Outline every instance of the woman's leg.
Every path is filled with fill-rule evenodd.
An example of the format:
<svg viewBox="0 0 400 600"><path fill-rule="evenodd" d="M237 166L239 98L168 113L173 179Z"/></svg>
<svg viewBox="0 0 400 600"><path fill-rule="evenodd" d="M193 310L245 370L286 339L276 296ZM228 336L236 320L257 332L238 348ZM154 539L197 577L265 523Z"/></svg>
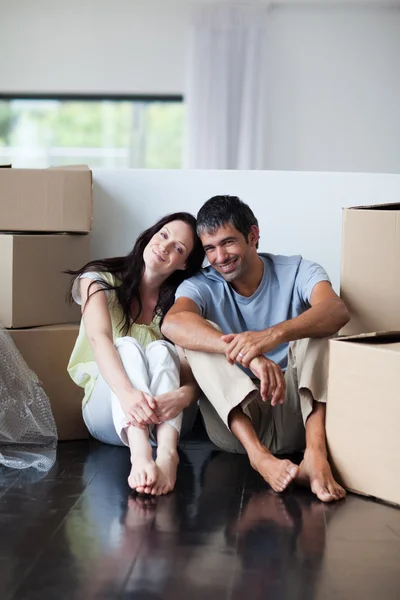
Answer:
<svg viewBox="0 0 400 600"><path fill-rule="evenodd" d="M129 446L131 454L131 462L132 466L128 481L130 487L141 493L149 493L157 478L157 468L152 456L152 448L149 441L149 433L148 428L142 429L129 425L118 399L115 394L111 391L111 401L113 422L116 431L123 443ZM144 349L134 338L124 337L116 340L116 347L125 370L134 388L143 392L150 393L148 367L148 363Z"/></svg>
<svg viewBox="0 0 400 600"><path fill-rule="evenodd" d="M116 431L113 421L113 417L111 405L111 389L100 374L96 381L94 388L90 397L83 409L83 418L88 430L92 437L106 444L123 446L125 445Z"/></svg>
<svg viewBox="0 0 400 600"><path fill-rule="evenodd" d="M155 495L167 494L175 487L177 468L179 461L177 447L182 421L182 412L177 417L156 426L157 448L157 480L152 489L151 493ZM146 349L150 378L150 392L154 396L177 390L180 385L180 363L178 355L173 345L163 340L149 344Z"/></svg>
<svg viewBox="0 0 400 600"><path fill-rule="evenodd" d="M175 486L179 459L177 449L179 434L177 429L168 421L157 426L157 456L156 460L157 472L157 479L154 484L151 491L151 495L161 495L166 494L173 490Z"/></svg>

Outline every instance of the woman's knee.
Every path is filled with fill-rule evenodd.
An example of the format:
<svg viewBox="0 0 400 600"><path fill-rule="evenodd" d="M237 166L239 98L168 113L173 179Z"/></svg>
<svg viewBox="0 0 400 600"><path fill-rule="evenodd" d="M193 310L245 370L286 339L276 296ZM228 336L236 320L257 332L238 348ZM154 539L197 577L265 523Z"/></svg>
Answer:
<svg viewBox="0 0 400 600"><path fill-rule="evenodd" d="M180 364L179 356L177 351L174 345L169 342L165 340L158 340L150 343L146 348L146 354L149 360L155 360L162 361L171 358L176 365Z"/></svg>
<svg viewBox="0 0 400 600"><path fill-rule="evenodd" d="M206 321L216 329L221 332L222 332L222 330L217 324L210 320L208 320Z"/></svg>
<svg viewBox="0 0 400 600"><path fill-rule="evenodd" d="M175 353L177 352L174 345L171 343L165 340L157 340L152 342L146 347L146 351L149 352L160 349L170 352Z"/></svg>
<svg viewBox="0 0 400 600"><path fill-rule="evenodd" d="M126 336L118 338L115 341L115 346L117 349L124 348L135 348L141 351L143 351L143 346L134 338L129 336Z"/></svg>
<svg viewBox="0 0 400 600"><path fill-rule="evenodd" d="M128 374L130 373L133 366L140 369L141 364L147 371L147 363L146 352L142 345L134 338L126 336L127 337L122 337L115 340L115 345L121 361Z"/></svg>

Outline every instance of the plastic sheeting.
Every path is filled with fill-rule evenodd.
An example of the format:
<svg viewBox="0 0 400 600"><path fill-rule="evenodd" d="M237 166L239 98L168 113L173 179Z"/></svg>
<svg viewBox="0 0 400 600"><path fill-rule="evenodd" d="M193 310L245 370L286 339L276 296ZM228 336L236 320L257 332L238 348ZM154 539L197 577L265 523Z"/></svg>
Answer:
<svg viewBox="0 0 400 600"><path fill-rule="evenodd" d="M35 373L30 369L17 349L12 339L4 328L0 328L0 463L8 467L19 469L24 469L32 467L40 471L47 471L54 464L57 439L57 432L49 401Z"/></svg>

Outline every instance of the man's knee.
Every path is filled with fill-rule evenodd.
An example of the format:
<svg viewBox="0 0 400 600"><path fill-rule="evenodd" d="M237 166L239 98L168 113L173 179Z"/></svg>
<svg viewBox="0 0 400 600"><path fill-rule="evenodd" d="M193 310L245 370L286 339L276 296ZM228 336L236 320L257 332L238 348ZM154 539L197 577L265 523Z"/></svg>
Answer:
<svg viewBox="0 0 400 600"><path fill-rule="evenodd" d="M204 395L199 398L199 408L208 437L212 443L222 450L233 453L246 454L245 450L242 445L225 424L218 414L216 410L206 397Z"/></svg>

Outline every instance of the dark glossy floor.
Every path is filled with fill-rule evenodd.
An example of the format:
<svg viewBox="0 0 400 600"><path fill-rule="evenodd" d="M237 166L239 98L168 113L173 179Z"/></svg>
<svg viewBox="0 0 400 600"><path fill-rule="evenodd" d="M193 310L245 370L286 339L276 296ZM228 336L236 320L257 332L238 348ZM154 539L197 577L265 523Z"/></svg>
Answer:
<svg viewBox="0 0 400 600"><path fill-rule="evenodd" d="M131 495L126 480L129 468L129 457L127 449L107 446L96 442L68 442L59 444L56 464L42 479L34 473L1 469L0 474L0 600L95 599L245 599L398 600L400 596L400 510L350 494L340 505L324 506L306 491L294 489L281 496L275 495L249 466L246 457L216 452L211 444L202 439L201 431L194 440L181 444L181 460L176 491L163 499L146 501Z"/></svg>

